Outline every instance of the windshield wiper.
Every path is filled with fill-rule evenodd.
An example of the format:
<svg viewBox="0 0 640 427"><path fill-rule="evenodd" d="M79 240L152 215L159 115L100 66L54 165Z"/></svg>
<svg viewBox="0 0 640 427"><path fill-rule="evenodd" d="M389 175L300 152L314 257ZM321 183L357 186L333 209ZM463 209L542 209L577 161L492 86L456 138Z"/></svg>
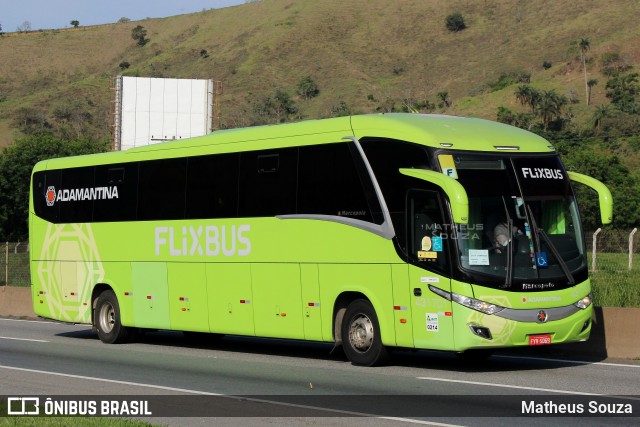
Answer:
<svg viewBox="0 0 640 427"><path fill-rule="evenodd" d="M570 285L575 285L575 280L568 267L566 263L555 246L550 239L546 232L542 229L538 228L532 211L529 205L527 205L527 209L529 213L532 228L536 234L538 242L537 247L539 254L541 251L539 242L541 237L542 237L558 262L563 272L567 278Z"/></svg>

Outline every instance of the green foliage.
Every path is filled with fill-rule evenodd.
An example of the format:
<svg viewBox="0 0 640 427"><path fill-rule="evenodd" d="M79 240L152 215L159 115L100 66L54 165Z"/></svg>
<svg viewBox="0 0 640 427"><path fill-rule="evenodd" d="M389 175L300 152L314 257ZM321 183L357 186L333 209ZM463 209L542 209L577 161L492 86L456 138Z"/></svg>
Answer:
<svg viewBox="0 0 640 427"><path fill-rule="evenodd" d="M26 240L28 233L28 210L30 177L32 169L37 162L47 159L106 151L108 147L106 141L95 141L84 139L66 141L45 133L29 135L19 139L12 145L4 149L0 154L0 241L21 241Z"/></svg>
<svg viewBox="0 0 640 427"><path fill-rule="evenodd" d="M618 52L606 52L601 55L600 61L601 67L602 65L601 71L605 76L610 77L616 76L622 73L630 70L632 66L626 63L626 61L622 58Z"/></svg>
<svg viewBox="0 0 640 427"><path fill-rule="evenodd" d="M550 69L552 67L552 63L548 61L544 61L543 64L543 68L546 70Z"/></svg>
<svg viewBox="0 0 640 427"><path fill-rule="evenodd" d="M640 113L640 106L635 102L636 97L640 92L640 88L638 85L638 73L628 73L626 74L618 74L608 80L606 84L606 97L612 100L610 101L622 111L630 113Z"/></svg>
<svg viewBox="0 0 640 427"><path fill-rule="evenodd" d="M293 115L298 113L299 109L288 93L278 87L273 95L266 96L259 102L254 105L253 112L258 115L259 119L256 124L279 122L285 122Z"/></svg>
<svg viewBox="0 0 640 427"><path fill-rule="evenodd" d="M319 90L317 85L310 75L302 78L299 82L297 86L297 93L305 99L308 100L315 97L319 94Z"/></svg>
<svg viewBox="0 0 640 427"><path fill-rule="evenodd" d="M200 52L200 56L203 58L208 58L209 56L208 51L205 49L201 49Z"/></svg>
<svg viewBox="0 0 640 427"><path fill-rule="evenodd" d="M514 84L523 83L530 83L531 75L530 73L519 71L521 72L514 72L502 73L499 77L495 82L489 82L488 85L490 88L490 92L494 92L505 88Z"/></svg>
<svg viewBox="0 0 640 427"><path fill-rule="evenodd" d="M36 134L49 132L52 126L47 117L43 112L35 108L29 107L22 107L15 112L13 117L12 126L25 134Z"/></svg>
<svg viewBox="0 0 640 427"><path fill-rule="evenodd" d="M451 106L452 104L451 98L449 97L449 93L446 91L442 91L437 93L437 96L440 100L439 107L442 108L447 108Z"/></svg>
<svg viewBox="0 0 640 427"><path fill-rule="evenodd" d="M613 227L617 229L631 229L640 222L640 177L629 169L622 161L619 155L601 148L603 143L601 139L586 139L575 135L567 134L552 142L560 154L567 170L574 171L588 175L602 181L611 191L614 202L614 216ZM594 230L601 226L599 214L598 197L593 191L581 185L574 185L582 214L582 220L586 230Z"/></svg>
<svg viewBox="0 0 640 427"><path fill-rule="evenodd" d="M77 20L74 20L70 21L70 23L74 28L78 28L79 24L79 21Z"/></svg>
<svg viewBox="0 0 640 427"><path fill-rule="evenodd" d="M352 110L344 100L341 100L338 105L333 106L331 109L331 116L334 117L341 117L348 116L352 114Z"/></svg>
<svg viewBox="0 0 640 427"><path fill-rule="evenodd" d="M126 61L124 61L119 64L120 69L123 70L128 69L130 67L130 63Z"/></svg>
<svg viewBox="0 0 640 427"><path fill-rule="evenodd" d="M545 91L539 91L527 85L520 85L514 93L521 105L530 107L531 114L521 116L516 120L515 116L510 117L504 112L498 111L498 114L503 116L503 120L511 119L511 122L505 120L505 123L509 123L520 127L531 128L531 121L535 118L540 119L540 124L544 131L548 131L552 123L557 130L562 129L564 122L562 115L564 106L568 104L569 100L564 96L557 94L555 90Z"/></svg>
<svg viewBox="0 0 640 427"><path fill-rule="evenodd" d="M454 32L458 32L464 30L466 26L464 18L462 14L458 12L450 14L446 17L445 22L446 27L449 31Z"/></svg>
<svg viewBox="0 0 640 427"><path fill-rule="evenodd" d="M132 29L131 37L136 41L138 46L143 46L147 44L150 40L151 39L146 38L147 34L146 30L143 26L139 25Z"/></svg>
<svg viewBox="0 0 640 427"><path fill-rule="evenodd" d="M525 113L515 113L506 107L500 106L498 108L496 120L499 122L507 124L518 127L524 129L531 129L533 122L535 118L533 114Z"/></svg>

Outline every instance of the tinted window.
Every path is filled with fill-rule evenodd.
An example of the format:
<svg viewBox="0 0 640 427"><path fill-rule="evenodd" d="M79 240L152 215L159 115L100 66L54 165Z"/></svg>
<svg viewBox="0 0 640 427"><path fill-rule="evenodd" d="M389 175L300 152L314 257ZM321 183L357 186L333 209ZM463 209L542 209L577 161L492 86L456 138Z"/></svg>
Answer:
<svg viewBox="0 0 640 427"><path fill-rule="evenodd" d="M407 190L416 186L416 180L401 174L399 168L411 168L430 169L430 159L425 148L416 144L395 140L372 138L362 138L361 143L370 164L375 174L388 207L400 247L406 252L406 241L405 236L406 222L405 207Z"/></svg>
<svg viewBox="0 0 640 427"><path fill-rule="evenodd" d="M370 222L381 223L381 210L363 164L358 169L348 143L336 143L326 145L306 146L300 148L300 158L298 214L317 214L343 216ZM357 161L362 162L360 158L356 156Z"/></svg>
<svg viewBox="0 0 640 427"><path fill-rule="evenodd" d="M138 220L156 220L183 219L185 206L186 168L187 162L186 158L140 162L138 193Z"/></svg>
<svg viewBox="0 0 640 427"><path fill-rule="evenodd" d="M239 217L271 216L296 213L297 172L298 166L298 148L288 148L287 149L246 152L240 154L240 173L239 180L240 186Z"/></svg>
<svg viewBox="0 0 640 427"><path fill-rule="evenodd" d="M117 188L117 197L102 197L94 200L93 219L94 222L129 221L135 220L136 216L137 187L138 167L138 163L128 163L117 165L104 165L95 167L95 187L104 189L109 188L113 194L113 187Z"/></svg>
<svg viewBox="0 0 640 427"><path fill-rule="evenodd" d="M62 195L64 200L59 200L59 221L63 223L76 223L92 222L93 201L96 197L96 193L94 185L94 167L79 168L67 169L62 171L61 187L63 191Z"/></svg>
<svg viewBox="0 0 640 427"><path fill-rule="evenodd" d="M36 215L50 222L57 223L59 219L59 210L60 204L55 204L55 199L57 192L60 188L61 178L61 171L57 170L45 171L35 173L33 177L33 202Z"/></svg>
<svg viewBox="0 0 640 427"><path fill-rule="evenodd" d="M239 155L234 153L211 156L202 156L189 158L188 162L187 185L186 218L192 219L197 218L214 218L237 217Z"/></svg>

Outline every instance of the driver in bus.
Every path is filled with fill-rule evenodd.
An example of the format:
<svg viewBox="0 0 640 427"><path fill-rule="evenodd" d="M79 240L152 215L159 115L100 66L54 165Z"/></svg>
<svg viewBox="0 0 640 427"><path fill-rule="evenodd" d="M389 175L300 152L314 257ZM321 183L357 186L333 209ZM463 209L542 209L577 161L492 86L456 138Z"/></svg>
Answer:
<svg viewBox="0 0 640 427"><path fill-rule="evenodd" d="M494 228L493 232L494 240L494 246L496 249L496 253L501 253L501 249L507 246L511 239L520 235L523 235L522 231L515 225L512 226L510 232L507 221L502 220Z"/></svg>

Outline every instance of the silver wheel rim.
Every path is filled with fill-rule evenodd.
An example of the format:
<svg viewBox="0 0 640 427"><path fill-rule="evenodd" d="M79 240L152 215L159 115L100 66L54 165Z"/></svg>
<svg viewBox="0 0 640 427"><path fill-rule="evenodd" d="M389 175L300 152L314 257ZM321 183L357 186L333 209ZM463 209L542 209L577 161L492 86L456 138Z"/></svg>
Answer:
<svg viewBox="0 0 640 427"><path fill-rule="evenodd" d="M358 314L352 321L349 328L349 341L352 347L358 351L365 352L369 350L373 344L374 334L374 329L372 321L365 314Z"/></svg>
<svg viewBox="0 0 640 427"><path fill-rule="evenodd" d="M105 333L109 333L113 330L115 323L115 310L113 306L110 302L106 302L101 306L98 318L99 324L100 329Z"/></svg>

